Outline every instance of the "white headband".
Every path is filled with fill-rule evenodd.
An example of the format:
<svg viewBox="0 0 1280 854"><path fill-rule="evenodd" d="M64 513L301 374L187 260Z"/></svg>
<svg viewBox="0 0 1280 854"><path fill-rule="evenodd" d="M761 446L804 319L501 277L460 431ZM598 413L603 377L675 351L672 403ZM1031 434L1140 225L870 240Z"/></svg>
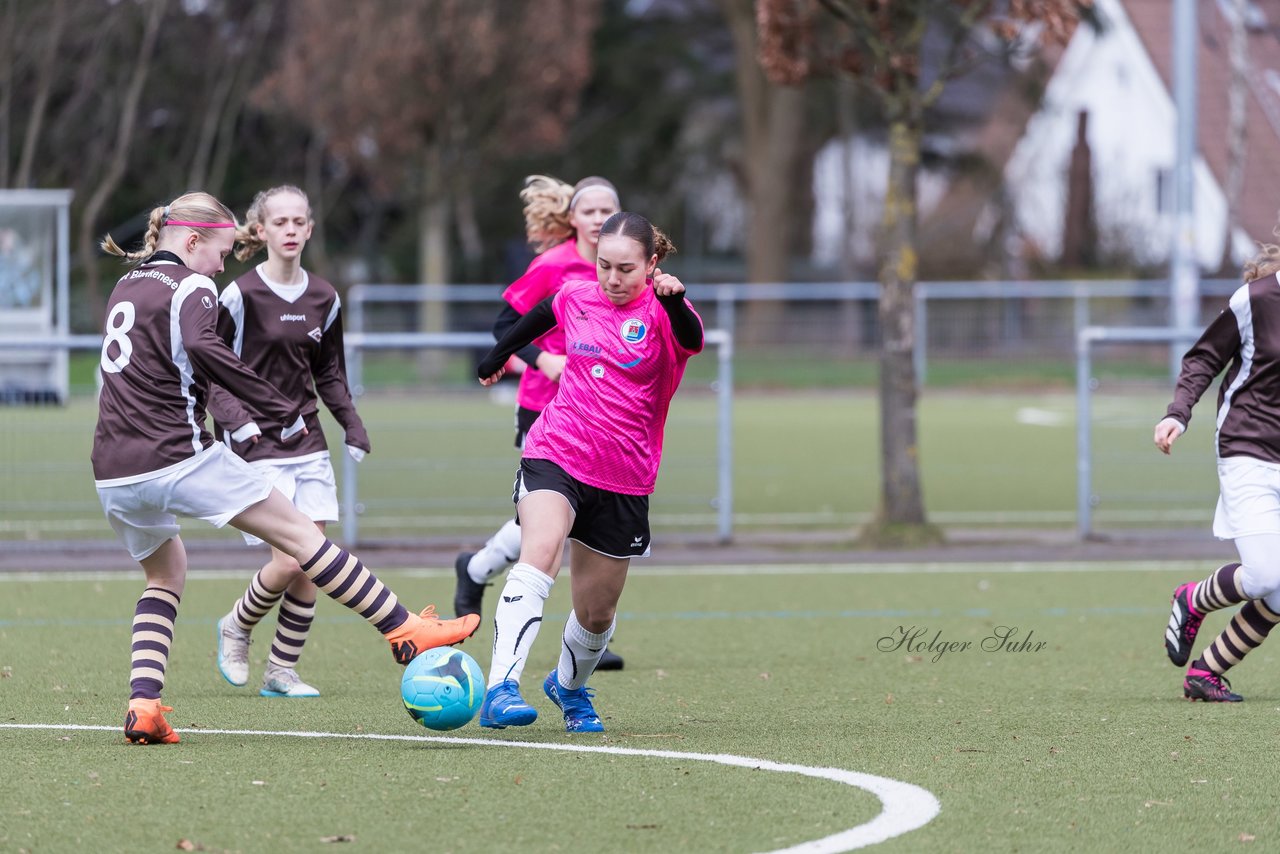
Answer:
<svg viewBox="0 0 1280 854"><path fill-rule="evenodd" d="M616 206L620 209L621 207L619 196L614 189L604 184L591 184L577 191L572 197L569 206L569 210L572 211L580 197L586 192L597 189L607 191L613 198Z"/></svg>

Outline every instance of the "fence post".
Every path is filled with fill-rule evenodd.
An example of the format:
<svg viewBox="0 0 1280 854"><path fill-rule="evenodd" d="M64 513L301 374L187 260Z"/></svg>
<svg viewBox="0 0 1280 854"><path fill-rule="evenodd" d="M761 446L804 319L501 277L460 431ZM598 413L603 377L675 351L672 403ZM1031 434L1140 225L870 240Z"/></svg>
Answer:
<svg viewBox="0 0 1280 854"><path fill-rule="evenodd" d="M914 311L913 364L917 385L922 388L926 380L927 369L926 360L927 325L928 321L927 298L924 290L918 283L914 293Z"/></svg>
<svg viewBox="0 0 1280 854"><path fill-rule="evenodd" d="M1083 326L1076 331L1077 455L1077 536L1081 541L1090 537L1092 524L1091 517L1092 500L1091 473L1091 394L1092 390L1091 365L1091 329Z"/></svg>
<svg viewBox="0 0 1280 854"><path fill-rule="evenodd" d="M717 468L718 492L717 501L718 539L721 544L728 544L733 538L733 466L732 443L733 369L733 349L736 304L733 290L722 285L718 290L718 320L724 339L719 348L717 397L718 413L718 453Z"/></svg>

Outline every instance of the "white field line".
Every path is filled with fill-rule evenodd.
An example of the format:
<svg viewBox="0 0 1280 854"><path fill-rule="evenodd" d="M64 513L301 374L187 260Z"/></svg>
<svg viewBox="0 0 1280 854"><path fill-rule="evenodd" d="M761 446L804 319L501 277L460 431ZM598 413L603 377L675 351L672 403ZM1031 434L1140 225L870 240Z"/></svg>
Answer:
<svg viewBox="0 0 1280 854"><path fill-rule="evenodd" d="M790 773L841 783L873 794L882 804L882 811L871 821L831 835L775 851L770 854L837 854L885 841L925 825L939 813L941 806L934 794L918 786L889 778L835 768L787 764L729 754L708 754L602 746L520 742L481 738L357 733L339 733L210 729L177 731L190 736L219 735L351 739L440 743L452 745L478 744L488 746L645 757L686 761L701 761L756 770ZM0 723L2 729L98 731L119 732L118 728L109 726Z"/></svg>
<svg viewBox="0 0 1280 854"><path fill-rule="evenodd" d="M932 562L865 564L769 564L663 566L648 568L632 566L628 576L653 577L724 576L881 575L947 574L973 574L977 575L1176 571L1184 573L1189 570L1205 568L1204 560L1138 561L1090 561L1075 562ZM41 582L116 581L139 582L143 577L140 569L123 570L69 570L0 572L0 584L7 582L30 583ZM377 573L392 578L454 578L453 569L382 569ZM224 580L237 577L232 570L237 569L244 575L243 567L224 570L188 570L186 580ZM561 574L569 575L567 566Z"/></svg>

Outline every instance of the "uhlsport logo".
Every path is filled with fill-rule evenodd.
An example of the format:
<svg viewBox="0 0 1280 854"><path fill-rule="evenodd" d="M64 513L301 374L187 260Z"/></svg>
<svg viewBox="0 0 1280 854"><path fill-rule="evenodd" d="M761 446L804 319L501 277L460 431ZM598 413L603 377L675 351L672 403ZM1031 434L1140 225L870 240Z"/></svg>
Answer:
<svg viewBox="0 0 1280 854"><path fill-rule="evenodd" d="M625 321L622 325L620 330L620 334L623 340L633 344L641 342L645 337L647 333L647 328L644 322L638 318L633 318Z"/></svg>
<svg viewBox="0 0 1280 854"><path fill-rule="evenodd" d="M597 379L603 378L605 372L603 366L596 364L590 369L591 376Z"/></svg>

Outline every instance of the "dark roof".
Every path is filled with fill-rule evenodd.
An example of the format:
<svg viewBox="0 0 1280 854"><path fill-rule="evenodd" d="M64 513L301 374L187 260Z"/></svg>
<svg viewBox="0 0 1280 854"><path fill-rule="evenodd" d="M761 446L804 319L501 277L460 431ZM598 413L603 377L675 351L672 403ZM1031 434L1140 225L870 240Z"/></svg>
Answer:
<svg viewBox="0 0 1280 854"><path fill-rule="evenodd" d="M1280 193L1275 192L1275 176L1280 175L1280 0L1250 0L1255 14L1248 41L1250 83L1246 104L1247 123L1244 191L1240 200L1240 223L1252 238L1270 240L1280 206ZM1211 0L1195 3L1198 17L1199 50L1197 56L1197 129L1199 149L1214 177L1225 188L1228 164L1228 93L1230 81L1229 25L1224 15L1224 4ZM1170 0L1121 0L1127 14L1172 97L1172 53L1173 23Z"/></svg>

